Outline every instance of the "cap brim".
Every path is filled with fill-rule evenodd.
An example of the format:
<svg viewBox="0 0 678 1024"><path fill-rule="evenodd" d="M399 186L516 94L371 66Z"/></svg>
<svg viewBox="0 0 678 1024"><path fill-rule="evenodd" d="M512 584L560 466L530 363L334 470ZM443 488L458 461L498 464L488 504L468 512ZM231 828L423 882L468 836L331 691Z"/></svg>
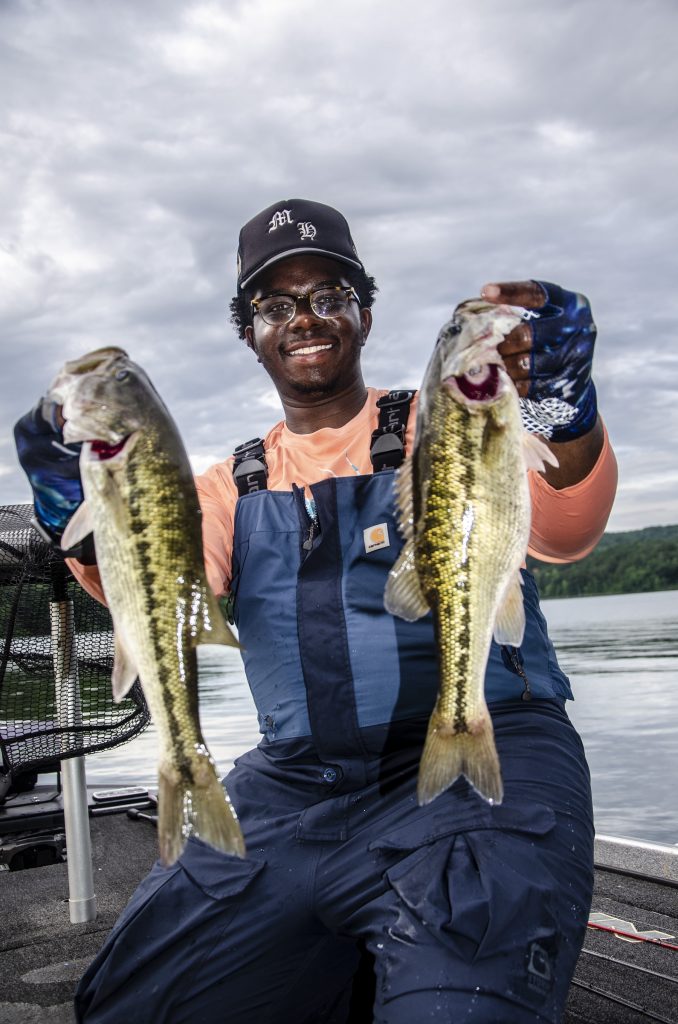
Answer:
<svg viewBox="0 0 678 1024"><path fill-rule="evenodd" d="M301 246L301 247L290 249L271 257L257 267L246 276L242 278L238 285L240 289L244 288L268 267L280 261L296 255L301 255L309 253L324 256L335 261L349 265L361 270L364 269L362 263L357 259L351 259L345 256L320 248L308 246Z"/></svg>

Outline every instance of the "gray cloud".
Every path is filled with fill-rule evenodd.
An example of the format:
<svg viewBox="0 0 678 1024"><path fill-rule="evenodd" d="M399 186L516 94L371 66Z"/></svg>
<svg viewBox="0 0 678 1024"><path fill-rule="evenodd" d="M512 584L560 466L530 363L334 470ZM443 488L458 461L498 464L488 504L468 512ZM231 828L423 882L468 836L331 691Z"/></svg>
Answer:
<svg viewBox="0 0 678 1024"><path fill-rule="evenodd" d="M117 343L145 365L175 415L197 466L228 455L236 442L266 430L278 416L269 383L227 322L239 226L259 209L285 196L303 195L336 205L348 215L361 256L381 287L364 364L368 381L380 385L418 384L439 327L456 303L488 281L541 276L589 294L600 330L595 374L603 412L619 454L622 486L611 525L618 529L678 520L675 444L678 383L675 338L678 304L671 273L676 225L676 70L673 52L678 12L672 0L621 6L611 0L556 2L487 0L476 5L427 0L415 7L400 0L342 4L341 13L305 0L197 3L12 0L0 6L0 146L0 333L3 369L0 384L0 503L30 498L8 440L13 421L33 403L63 359L105 343Z"/></svg>

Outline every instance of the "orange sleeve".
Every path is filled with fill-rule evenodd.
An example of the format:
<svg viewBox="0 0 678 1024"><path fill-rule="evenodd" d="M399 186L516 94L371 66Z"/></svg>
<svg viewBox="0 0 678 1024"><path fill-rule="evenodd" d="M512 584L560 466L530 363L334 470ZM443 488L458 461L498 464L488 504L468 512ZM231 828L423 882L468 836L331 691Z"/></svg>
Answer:
<svg viewBox="0 0 678 1024"><path fill-rule="evenodd" d="M214 593L219 597L227 592L230 584L235 512L238 494L233 478L232 466L233 460L229 460L214 466L196 478L196 485L203 515L203 543L207 580Z"/></svg>
<svg viewBox="0 0 678 1024"><path fill-rule="evenodd" d="M582 559L593 550L603 534L615 497L617 482L617 463L605 429L603 448L595 465L587 477L573 486L559 490L552 488L538 472L528 471L532 505L532 525L528 553L538 559L552 563L567 563Z"/></svg>
<svg viewBox="0 0 678 1024"><path fill-rule="evenodd" d="M66 563L76 579L87 592L91 596L102 604L107 605L102 586L97 565L87 566L73 559L65 559Z"/></svg>

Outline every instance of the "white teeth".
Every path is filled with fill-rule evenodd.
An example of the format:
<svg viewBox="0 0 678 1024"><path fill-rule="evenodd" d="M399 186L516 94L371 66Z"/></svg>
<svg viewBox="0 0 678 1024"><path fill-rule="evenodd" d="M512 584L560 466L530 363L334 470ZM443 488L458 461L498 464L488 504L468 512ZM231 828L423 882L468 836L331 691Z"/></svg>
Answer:
<svg viewBox="0 0 678 1024"><path fill-rule="evenodd" d="M322 351L328 350L332 348L331 343L326 345L317 345L301 348L288 353L291 356L296 356L313 354Z"/></svg>

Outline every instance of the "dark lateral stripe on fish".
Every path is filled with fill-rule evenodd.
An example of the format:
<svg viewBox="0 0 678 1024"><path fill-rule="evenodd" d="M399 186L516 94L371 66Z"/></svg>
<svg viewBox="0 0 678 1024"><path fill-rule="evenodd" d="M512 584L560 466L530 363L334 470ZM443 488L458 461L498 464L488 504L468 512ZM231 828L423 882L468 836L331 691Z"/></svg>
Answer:
<svg viewBox="0 0 678 1024"><path fill-rule="evenodd" d="M470 456L473 451L472 441L469 435L470 417L466 415L461 417L459 426L461 427L460 452L461 460L464 467L463 484L463 501L465 505L474 492L476 480L474 459ZM458 638L459 648L459 670L461 678L468 680L470 660L470 596L468 587L461 592L461 609ZM468 695L467 686L457 686L454 713L454 732L459 733L468 732ZM472 560L470 544L467 549L466 576L470 578L472 571Z"/></svg>
<svg viewBox="0 0 678 1024"><path fill-rule="evenodd" d="M146 615L150 630L153 650L158 665L163 666L164 660L164 650L152 598L156 576L149 557L150 544L143 541L136 544L140 557ZM193 784L193 774L190 763L182 742L183 732L175 711L175 698L170 685L163 688L163 698L168 720L168 726L175 755L175 765L183 781L189 785ZM141 500L143 485L138 476L138 466L135 460L131 460L128 468L130 485L129 511L131 520L130 525L133 532L138 534L144 532L147 526L142 515Z"/></svg>

